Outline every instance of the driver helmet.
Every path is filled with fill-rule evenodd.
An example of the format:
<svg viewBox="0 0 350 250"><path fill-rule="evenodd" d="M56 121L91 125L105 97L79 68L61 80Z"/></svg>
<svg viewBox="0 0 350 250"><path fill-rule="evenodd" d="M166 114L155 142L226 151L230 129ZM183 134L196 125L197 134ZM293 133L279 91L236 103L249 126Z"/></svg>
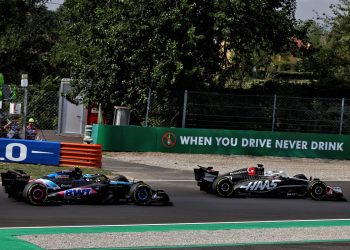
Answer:
<svg viewBox="0 0 350 250"><path fill-rule="evenodd" d="M31 118L27 121L30 123L34 123L36 121L32 118Z"/></svg>
<svg viewBox="0 0 350 250"><path fill-rule="evenodd" d="M75 167L73 171L72 172L73 178L78 179L82 178L83 174L82 175L82 171L79 167Z"/></svg>

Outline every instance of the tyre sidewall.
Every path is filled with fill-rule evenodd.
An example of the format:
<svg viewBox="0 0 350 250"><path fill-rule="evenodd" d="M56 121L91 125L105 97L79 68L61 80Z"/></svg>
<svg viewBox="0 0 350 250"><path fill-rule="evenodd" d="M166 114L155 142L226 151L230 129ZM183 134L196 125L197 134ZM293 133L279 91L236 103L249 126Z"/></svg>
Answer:
<svg viewBox="0 0 350 250"><path fill-rule="evenodd" d="M150 203L152 198L152 190L150 186L144 183L136 183L135 185L134 183L130 190L130 196L133 202L138 205L146 205Z"/></svg>
<svg viewBox="0 0 350 250"><path fill-rule="evenodd" d="M231 197L234 191L234 186L230 179L226 177L219 177L214 181L213 186L213 192L217 195L221 197Z"/></svg>
<svg viewBox="0 0 350 250"><path fill-rule="evenodd" d="M33 205L41 205L46 201L47 197L48 194L47 189L43 184L39 183L28 183L23 192L23 198L28 202ZM37 198L34 197L34 192L41 192L42 192L41 196L40 193L39 194Z"/></svg>
<svg viewBox="0 0 350 250"><path fill-rule="evenodd" d="M309 185L308 189L310 197L315 200L322 200L325 196L327 192L327 187L325 183L321 181L312 181Z"/></svg>

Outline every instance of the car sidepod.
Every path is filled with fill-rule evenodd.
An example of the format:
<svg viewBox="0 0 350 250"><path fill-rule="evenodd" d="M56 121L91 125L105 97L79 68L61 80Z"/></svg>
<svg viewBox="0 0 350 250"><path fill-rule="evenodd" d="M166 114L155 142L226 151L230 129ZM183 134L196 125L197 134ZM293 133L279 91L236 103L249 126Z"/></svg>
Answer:
<svg viewBox="0 0 350 250"><path fill-rule="evenodd" d="M235 190L237 194L248 196L259 196L263 197L266 196L271 197L294 198L303 197L307 194L308 186L308 181L306 180L294 178L278 178L276 179L264 176L262 176L256 179L248 180L239 183L235 186Z"/></svg>
<svg viewBox="0 0 350 250"><path fill-rule="evenodd" d="M93 185L76 187L63 190L59 190L55 192L51 192L48 196L49 199L53 201L92 201L96 200L100 193L99 190L101 189L101 185L97 184L91 184Z"/></svg>

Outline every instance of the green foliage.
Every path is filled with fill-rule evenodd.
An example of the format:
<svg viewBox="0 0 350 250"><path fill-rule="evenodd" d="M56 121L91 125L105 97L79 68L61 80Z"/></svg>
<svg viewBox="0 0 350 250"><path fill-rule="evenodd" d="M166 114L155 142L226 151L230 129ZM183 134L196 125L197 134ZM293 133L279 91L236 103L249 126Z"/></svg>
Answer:
<svg viewBox="0 0 350 250"><path fill-rule="evenodd" d="M334 6L333 10L336 16L332 21L333 28L330 34L330 39L334 50L334 54L336 62L336 67L333 67L334 72L337 77L344 78L349 84L350 82L350 22L350 0L340 0L340 4Z"/></svg>
<svg viewBox="0 0 350 250"><path fill-rule="evenodd" d="M223 31L220 38L221 42L225 41L224 51L233 50L234 54L233 63L227 69L228 72L224 72L226 77L228 75L242 82L239 87L243 87L243 83L244 77L250 74L254 66L258 68L267 66L271 59L272 54L290 50L292 45L290 39L295 33L294 26L295 22L294 18L295 6L295 1L225 1L222 5L222 11L220 17L223 19L218 19L218 29Z"/></svg>
<svg viewBox="0 0 350 250"><path fill-rule="evenodd" d="M350 0L340 0L338 5L333 6L335 18L327 18L322 25L313 21L297 24L294 16L296 0L273 1L269 0L216 0L212 1L200 0L126 0L122 1L80 0L65 0L63 5L55 12L48 11L45 6L46 0L0 0L0 72L4 74L6 84L19 85L21 73L29 73L29 85L38 85L30 91L30 115L48 123L50 128L56 126L57 122L49 112L57 112L57 104L51 104L55 111L44 111L39 106L52 100L46 95L58 90L60 78L69 77L73 78L72 91L68 97L72 100L77 100L77 96L84 97L83 101L86 105L101 104L105 112L112 118L114 106L130 106L133 124L143 124L146 108L148 89L151 88L154 101L150 125L178 126L182 103L182 94L185 89L196 91L221 91L226 88L242 88L248 86L252 74L258 74L260 69L271 69L271 56L276 54L285 55L290 54L303 59L298 65L285 64L279 65L280 69L313 72L311 79L318 83L303 87L324 95L340 95L350 81L350 41L349 18ZM310 49L298 48L292 40L292 36L312 44ZM290 92L305 92L297 85L287 87ZM286 87L280 81L271 91L277 92ZM268 90L271 84L267 83L262 87ZM251 91L255 91L257 87L253 84Z"/></svg>
<svg viewBox="0 0 350 250"><path fill-rule="evenodd" d="M345 84L350 84L350 25L349 27L350 19L350 0L340 0L338 5L331 5L335 16L332 18L328 17L323 19L324 23L318 23L310 21L304 24L304 27L307 31L309 39L312 43L312 47L309 52L303 60L300 66L302 70L315 72L320 84L332 85L332 81L341 81Z"/></svg>
<svg viewBox="0 0 350 250"><path fill-rule="evenodd" d="M25 73L29 74L29 78L30 84L39 84L43 75L54 74L55 71L50 62L50 52L51 48L57 39L57 35L55 31L56 25L55 13L47 11L45 6L46 0L33 0L29 1L25 0L10 1L6 0L0 0L0 29L1 33L0 40L0 72L4 73L7 84L20 84L21 74Z"/></svg>
<svg viewBox="0 0 350 250"><path fill-rule="evenodd" d="M251 71L254 65L264 64L272 53L288 50L290 38L294 33L293 27L294 23L295 0L272 1L268 0L251 1L159 0L100 1L96 0L66 0L57 13L61 18L61 39L55 48L55 60L58 65L66 65L73 78L71 100L79 95L84 96L85 104L100 103L106 111L115 105L130 106L132 113L142 121L145 112L147 92L149 87L165 100L171 100L175 91L186 90L206 90L223 88L227 80L234 78L241 82ZM175 105L168 101L160 105ZM234 58L228 57L229 51Z"/></svg>

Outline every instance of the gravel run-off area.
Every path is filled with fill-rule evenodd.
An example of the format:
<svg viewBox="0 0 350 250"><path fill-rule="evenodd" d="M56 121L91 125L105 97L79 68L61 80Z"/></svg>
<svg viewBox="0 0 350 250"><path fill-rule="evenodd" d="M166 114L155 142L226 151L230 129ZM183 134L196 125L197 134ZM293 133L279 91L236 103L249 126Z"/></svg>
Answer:
<svg viewBox="0 0 350 250"><path fill-rule="evenodd" d="M303 158L273 157L242 156L232 155L186 154L167 153L149 152L145 153L135 152L105 152L104 156L131 163L136 163L167 168L183 170L192 170L198 166L198 165L206 167L211 166L223 173L231 171L236 169L250 167L259 164L263 164L265 168L265 171L273 170L280 171L284 171L290 176L302 173L309 177L319 178L324 180L339 181L350 181L350 160L344 160L319 159Z"/></svg>
<svg viewBox="0 0 350 250"><path fill-rule="evenodd" d="M255 243L282 242L310 241L349 240L350 231L350 227L331 227L301 228L285 228L244 230L219 230L209 231L205 230L193 231L148 232L138 233L139 232L129 233L113 233L75 234L64 234L50 235L50 241L47 241L47 235L29 235L19 236L20 239L30 242L44 249L57 249L57 245L61 247L58 249L107 248L116 248L145 247L176 246L205 245L211 245ZM267 249L273 249L273 247L267 247Z"/></svg>

